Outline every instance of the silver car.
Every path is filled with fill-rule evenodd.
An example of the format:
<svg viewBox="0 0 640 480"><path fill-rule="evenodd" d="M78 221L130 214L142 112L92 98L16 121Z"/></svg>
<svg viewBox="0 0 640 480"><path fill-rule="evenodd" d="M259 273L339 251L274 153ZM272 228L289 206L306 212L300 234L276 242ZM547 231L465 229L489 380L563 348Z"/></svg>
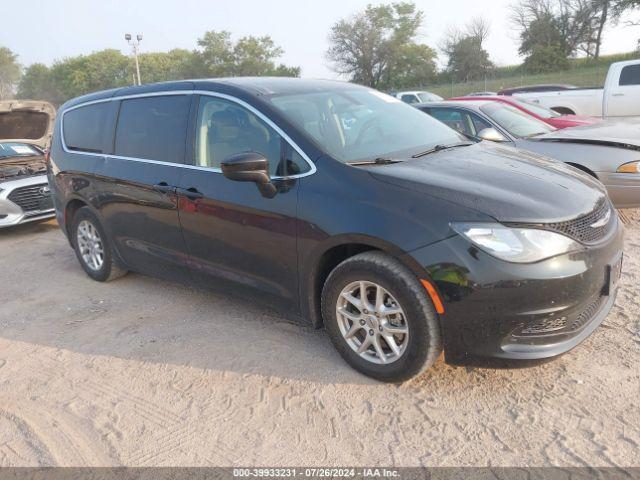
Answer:
<svg viewBox="0 0 640 480"><path fill-rule="evenodd" d="M479 100L459 102L451 101L417 105L417 107L453 128L468 136L497 142L565 162L599 179L607 188L609 196L617 208L640 208L640 119L610 120L596 124L559 130L509 105L500 102Z"/></svg>
<svg viewBox="0 0 640 480"><path fill-rule="evenodd" d="M10 100L0 102L0 228L54 217L55 213L46 176L46 166L45 151L51 136L55 115L55 108L47 102Z"/></svg>

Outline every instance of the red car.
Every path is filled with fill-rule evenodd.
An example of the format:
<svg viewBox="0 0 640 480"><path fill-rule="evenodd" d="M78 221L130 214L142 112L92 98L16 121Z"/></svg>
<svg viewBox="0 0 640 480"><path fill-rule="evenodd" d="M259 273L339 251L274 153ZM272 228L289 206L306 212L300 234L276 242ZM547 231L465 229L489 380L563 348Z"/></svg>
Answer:
<svg viewBox="0 0 640 480"><path fill-rule="evenodd" d="M600 119L593 117L573 115L562 115L552 110L542 106L523 101L523 100L508 96L479 96L477 97L459 97L450 99L455 101L484 100L502 102L510 105L558 129L595 124L600 122Z"/></svg>

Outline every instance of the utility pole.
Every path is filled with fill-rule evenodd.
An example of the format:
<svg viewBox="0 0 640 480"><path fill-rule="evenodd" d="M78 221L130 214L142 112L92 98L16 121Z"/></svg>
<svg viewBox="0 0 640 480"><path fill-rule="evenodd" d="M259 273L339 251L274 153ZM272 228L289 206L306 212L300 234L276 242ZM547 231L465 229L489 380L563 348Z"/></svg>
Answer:
<svg viewBox="0 0 640 480"><path fill-rule="evenodd" d="M137 77L137 84L141 86L141 80L139 64L138 56L139 50L139 45L143 38L141 34L136 34L136 40L132 40L131 34L127 33L125 35L125 40L131 45L133 54L135 61Z"/></svg>

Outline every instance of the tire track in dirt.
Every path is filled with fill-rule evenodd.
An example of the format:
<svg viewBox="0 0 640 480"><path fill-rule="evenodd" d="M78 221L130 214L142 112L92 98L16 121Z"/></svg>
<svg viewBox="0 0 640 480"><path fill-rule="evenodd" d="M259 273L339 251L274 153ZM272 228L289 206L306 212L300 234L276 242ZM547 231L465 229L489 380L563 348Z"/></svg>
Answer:
<svg viewBox="0 0 640 480"><path fill-rule="evenodd" d="M0 433L0 452L2 452L2 458L0 458L0 466L8 467L20 464L19 460L30 462L36 461L38 465L42 466L55 465L55 460L46 445L33 429L27 422L10 411L0 409ZM27 452L23 448L20 453L10 445L17 445L24 442ZM11 430L14 430L17 434L11 435Z"/></svg>

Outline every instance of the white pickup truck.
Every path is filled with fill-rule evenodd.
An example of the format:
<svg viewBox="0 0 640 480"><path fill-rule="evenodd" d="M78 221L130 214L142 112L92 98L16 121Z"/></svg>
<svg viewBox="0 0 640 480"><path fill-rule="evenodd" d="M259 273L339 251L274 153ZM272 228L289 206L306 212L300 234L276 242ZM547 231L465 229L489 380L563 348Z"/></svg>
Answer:
<svg viewBox="0 0 640 480"><path fill-rule="evenodd" d="M617 117L640 116L640 60L629 61L614 63L610 66L605 83L604 88L596 89L591 88L583 89L579 88L559 91L527 93L517 94L513 96L553 109L562 114L573 114L607 118L608 117Z"/></svg>

